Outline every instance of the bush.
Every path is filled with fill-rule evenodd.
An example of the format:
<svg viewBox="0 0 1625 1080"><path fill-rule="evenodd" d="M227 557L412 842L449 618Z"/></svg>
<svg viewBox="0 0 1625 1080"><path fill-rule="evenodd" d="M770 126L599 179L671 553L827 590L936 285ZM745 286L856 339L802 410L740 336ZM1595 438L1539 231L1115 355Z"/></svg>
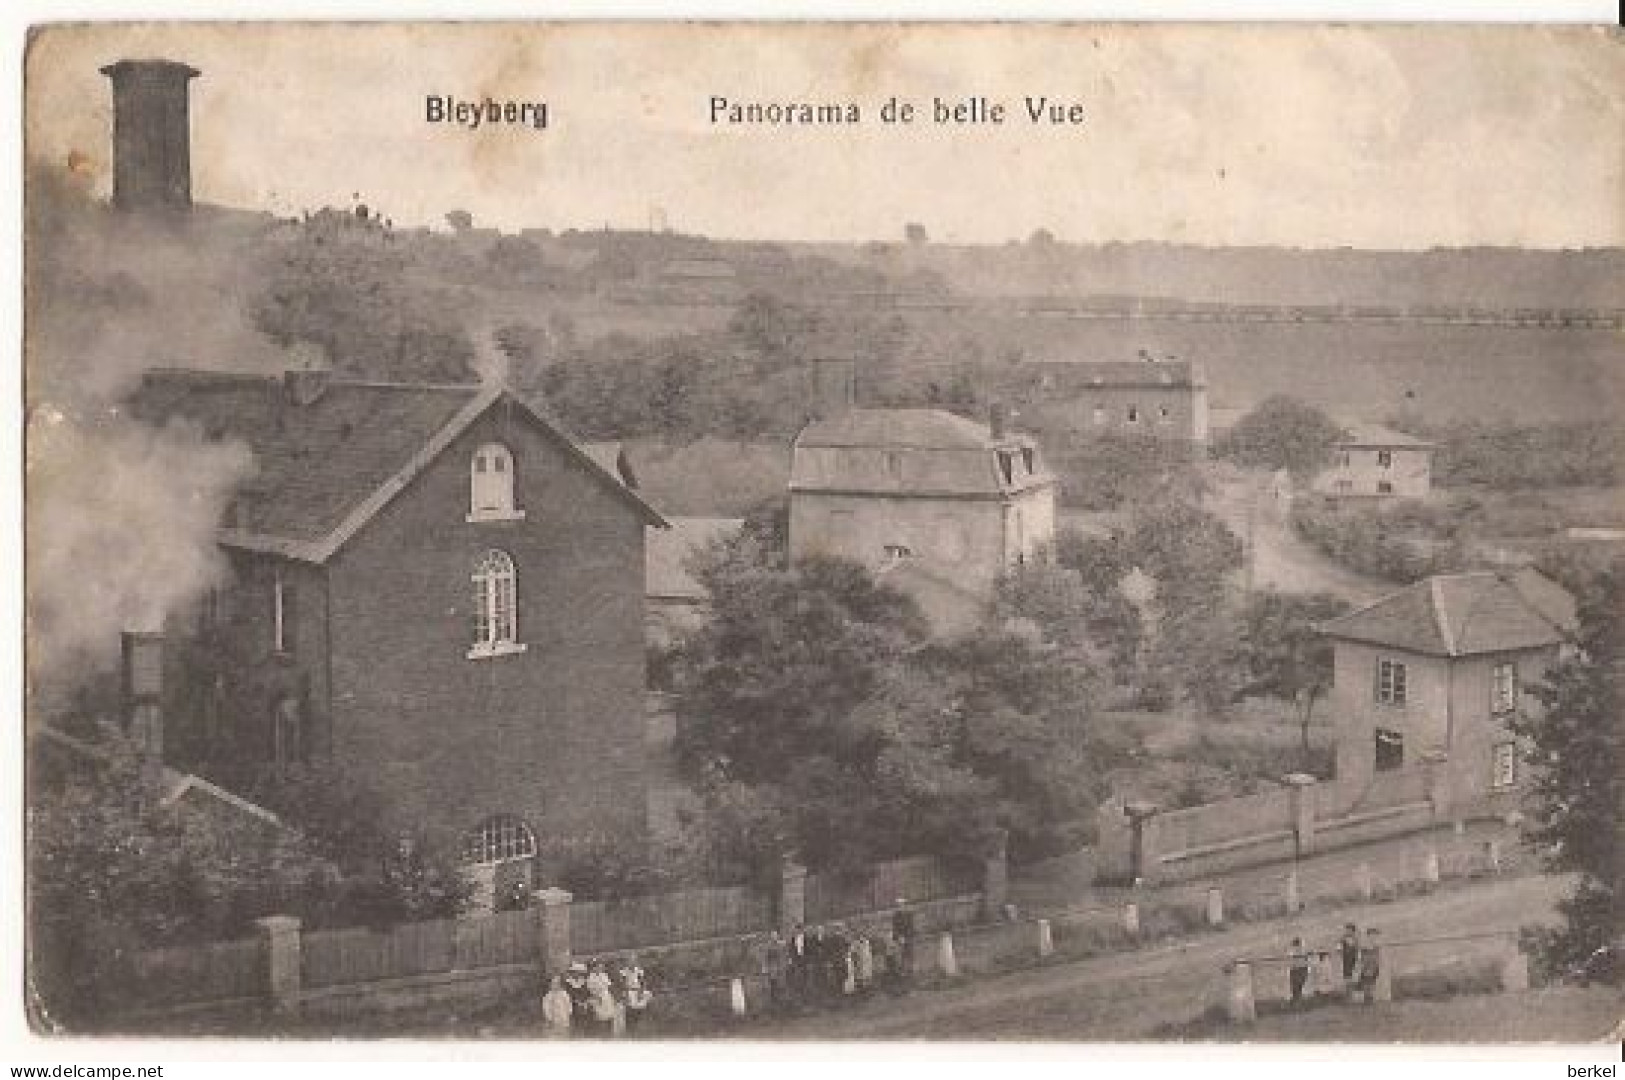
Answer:
<svg viewBox="0 0 1625 1080"><path fill-rule="evenodd" d="M1625 456L1625 426L1609 421L1556 422L1541 424L1493 424L1472 421L1446 425L1409 424L1412 430L1439 443L1432 469L1435 482L1444 485L1481 484L1491 488L1510 490L1556 486L1613 485L1619 481L1619 463Z"/></svg>
<svg viewBox="0 0 1625 1080"><path fill-rule="evenodd" d="M1294 500L1290 519L1297 534L1328 557L1361 574L1407 585L1430 575L1463 568L1467 561L1458 516L1448 509L1403 499L1374 506L1369 500L1350 503L1321 496L1302 496Z"/></svg>

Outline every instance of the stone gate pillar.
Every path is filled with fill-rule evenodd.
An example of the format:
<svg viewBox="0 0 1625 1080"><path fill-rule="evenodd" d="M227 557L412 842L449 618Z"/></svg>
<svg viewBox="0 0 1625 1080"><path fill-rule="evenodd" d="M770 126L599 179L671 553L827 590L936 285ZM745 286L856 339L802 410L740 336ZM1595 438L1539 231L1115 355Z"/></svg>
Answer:
<svg viewBox="0 0 1625 1080"><path fill-rule="evenodd" d="M806 923L806 890L807 868L792 860L786 860L781 867L778 913L781 932L789 933L796 925Z"/></svg>
<svg viewBox="0 0 1625 1080"><path fill-rule="evenodd" d="M568 969L572 959L570 907L573 898L570 892L556 888L547 888L536 893L534 906L539 922L540 959L544 972L550 975L562 973Z"/></svg>

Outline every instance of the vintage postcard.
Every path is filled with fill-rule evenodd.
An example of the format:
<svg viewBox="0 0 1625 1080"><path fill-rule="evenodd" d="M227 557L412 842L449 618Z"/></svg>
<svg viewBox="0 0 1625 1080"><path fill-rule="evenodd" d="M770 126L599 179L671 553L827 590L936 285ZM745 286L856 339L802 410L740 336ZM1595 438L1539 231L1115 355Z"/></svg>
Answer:
<svg viewBox="0 0 1625 1080"><path fill-rule="evenodd" d="M68 23L34 27L25 62L27 1020L38 1037L422 1038L540 1040L924 1040L1097 1043L1602 1043L1619 1039L1625 460L1625 47L1606 26L454 23Z"/></svg>

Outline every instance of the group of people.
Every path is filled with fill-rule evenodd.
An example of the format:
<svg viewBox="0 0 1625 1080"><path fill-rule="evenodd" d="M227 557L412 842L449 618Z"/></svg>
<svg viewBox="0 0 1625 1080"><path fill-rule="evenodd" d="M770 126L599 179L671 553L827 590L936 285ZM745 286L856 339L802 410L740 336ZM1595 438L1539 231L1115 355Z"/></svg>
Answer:
<svg viewBox="0 0 1625 1080"><path fill-rule="evenodd" d="M797 922L787 934L775 930L762 938L760 952L761 973L768 982L770 1007L781 1011L833 1004L884 988L899 994L907 989L914 966L916 927L914 913L899 899L889 930L837 922L809 928Z"/></svg>
<svg viewBox="0 0 1625 1080"><path fill-rule="evenodd" d="M572 963L564 974L552 976L541 1001L545 1034L552 1038L586 1037L617 1038L636 1034L642 1025L653 997L648 978L636 955L629 955L619 963L612 965L603 960Z"/></svg>
<svg viewBox="0 0 1625 1080"><path fill-rule="evenodd" d="M1373 1002L1382 964L1380 934L1376 928L1370 927L1362 934L1356 924L1348 923L1333 950L1314 951L1305 946L1302 937L1293 937L1288 956L1288 969L1290 1000L1296 1006L1304 1001L1314 968L1318 964L1330 964L1335 953L1341 975L1343 992L1350 1001Z"/></svg>

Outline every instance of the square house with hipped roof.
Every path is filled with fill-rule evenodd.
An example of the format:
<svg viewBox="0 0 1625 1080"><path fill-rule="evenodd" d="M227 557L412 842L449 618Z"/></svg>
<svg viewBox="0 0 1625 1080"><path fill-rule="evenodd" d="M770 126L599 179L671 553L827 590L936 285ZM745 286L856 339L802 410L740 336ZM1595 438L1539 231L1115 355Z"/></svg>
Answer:
<svg viewBox="0 0 1625 1080"><path fill-rule="evenodd" d="M996 406L987 425L942 410L903 408L849 408L808 424L794 441L790 486L790 553L793 561L822 555L859 562L913 596L939 631L964 629L979 619L1001 574L1012 566L1047 555L1054 540L1054 481L1033 438L1009 430L1005 411Z"/></svg>
<svg viewBox="0 0 1625 1080"><path fill-rule="evenodd" d="M163 665L164 752L177 766L236 784L300 764L330 763L381 800L389 827L459 853L467 864L528 872L539 843L554 838L640 833L646 821L642 782L645 528L665 525L661 516L530 405L502 387L409 385L354 381L311 370L270 377L183 371L150 372L129 402L134 416L155 424L190 422L208 439L240 441L253 455L255 474L239 488L217 535L230 575L192 612L167 620Z"/></svg>
<svg viewBox="0 0 1625 1080"><path fill-rule="evenodd" d="M1378 806L1395 800L1374 793L1403 786L1403 776L1432 768L1454 813L1512 811L1525 776L1510 722L1537 707L1526 688L1542 680L1573 626L1572 601L1562 589L1531 571L1458 573L1427 578L1320 626L1321 632L1333 641L1335 682L1331 702L1337 728L1336 786L1351 807Z"/></svg>
<svg viewBox="0 0 1625 1080"><path fill-rule="evenodd" d="M1335 444L1333 464L1318 476L1313 487L1320 493L1340 497L1382 497L1425 498L1431 491L1431 460L1435 444L1376 424L1357 424L1348 428L1343 439Z"/></svg>

